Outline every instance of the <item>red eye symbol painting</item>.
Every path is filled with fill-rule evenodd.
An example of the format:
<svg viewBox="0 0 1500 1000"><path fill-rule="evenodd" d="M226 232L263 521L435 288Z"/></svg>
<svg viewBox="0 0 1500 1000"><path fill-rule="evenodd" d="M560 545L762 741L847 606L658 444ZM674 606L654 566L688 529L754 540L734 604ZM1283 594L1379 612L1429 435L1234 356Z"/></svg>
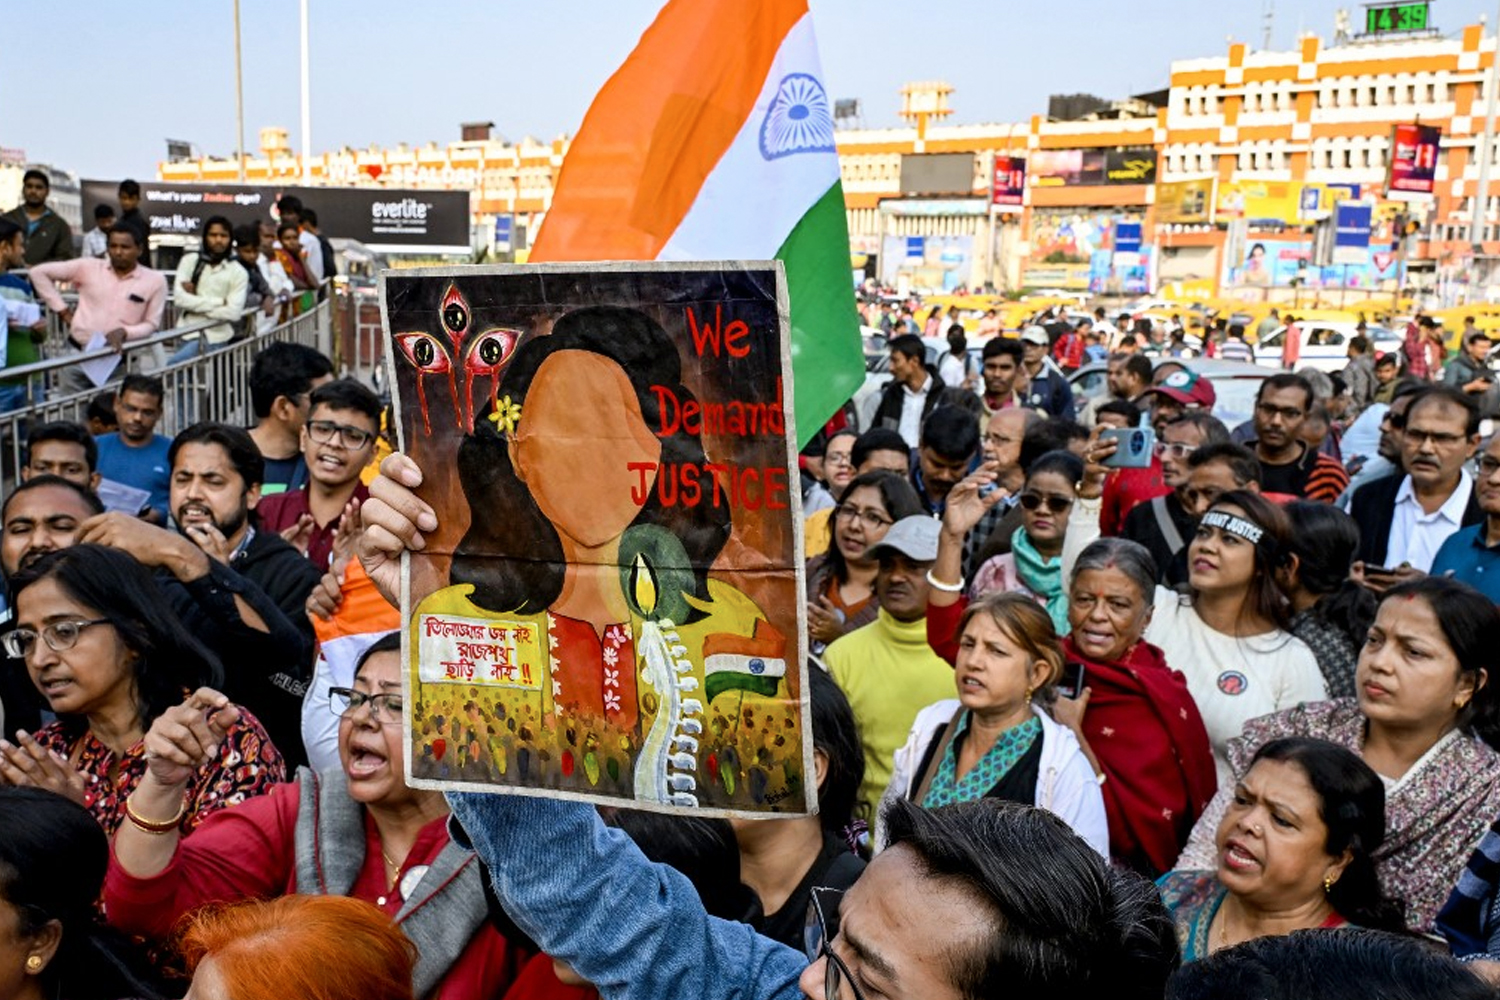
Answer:
<svg viewBox="0 0 1500 1000"><path fill-rule="evenodd" d="M469 433L472 429L475 409L473 390L475 378L489 378L491 405L495 404L501 375L514 353L522 334L520 329L492 327L477 331L473 329L473 315L468 303L454 284L449 284L438 309L441 336L426 332L398 332L394 338L404 358L417 371L417 390L425 434L432 435L426 382L432 376L445 376L460 432ZM463 376L463 396L459 395L459 374Z"/></svg>

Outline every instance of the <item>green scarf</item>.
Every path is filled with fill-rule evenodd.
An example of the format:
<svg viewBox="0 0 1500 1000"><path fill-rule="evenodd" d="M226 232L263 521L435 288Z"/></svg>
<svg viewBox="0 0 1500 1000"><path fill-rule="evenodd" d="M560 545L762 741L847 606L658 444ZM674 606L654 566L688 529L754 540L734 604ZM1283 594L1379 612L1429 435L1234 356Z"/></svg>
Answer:
<svg viewBox="0 0 1500 1000"><path fill-rule="evenodd" d="M1022 583L1044 601L1046 609L1059 636L1067 635L1071 629L1068 620L1068 598L1063 586L1061 557L1046 558L1039 553L1022 526L1012 536L1012 552L1017 574Z"/></svg>

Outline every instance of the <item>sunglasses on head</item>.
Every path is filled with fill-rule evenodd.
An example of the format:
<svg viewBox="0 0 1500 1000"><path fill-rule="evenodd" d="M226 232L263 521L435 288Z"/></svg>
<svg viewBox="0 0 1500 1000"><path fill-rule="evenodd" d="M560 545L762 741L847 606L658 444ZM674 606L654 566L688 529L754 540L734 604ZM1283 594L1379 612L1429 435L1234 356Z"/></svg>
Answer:
<svg viewBox="0 0 1500 1000"><path fill-rule="evenodd" d="M1068 498L1056 496L1045 496L1032 492L1023 492L1017 500L1026 511L1036 512L1044 503L1051 514L1061 514L1067 511L1073 504L1073 500Z"/></svg>

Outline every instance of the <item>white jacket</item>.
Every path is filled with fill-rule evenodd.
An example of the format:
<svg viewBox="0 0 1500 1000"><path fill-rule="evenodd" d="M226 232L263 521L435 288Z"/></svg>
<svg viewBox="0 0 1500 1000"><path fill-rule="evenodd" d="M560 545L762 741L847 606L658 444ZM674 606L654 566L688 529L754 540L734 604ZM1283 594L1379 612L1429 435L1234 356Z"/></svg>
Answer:
<svg viewBox="0 0 1500 1000"><path fill-rule="evenodd" d="M237 321L244 311L248 287L248 274L233 254L218 264L204 266L192 293L185 290L184 283L190 282L200 256L196 251L184 255L177 270L173 298L180 312L179 325L187 325L208 320L225 321L204 330L207 343L216 345L229 342L234 336L233 322ZM184 340L196 339L197 334L188 334Z"/></svg>
<svg viewBox="0 0 1500 1000"><path fill-rule="evenodd" d="M1104 802L1098 779L1072 732L1034 704L1031 708L1042 724L1042 748L1036 792L1035 805L1056 815L1103 857L1109 858L1109 836ZM958 699L948 699L929 706L918 714L905 745L895 753L892 780L881 800L882 813L886 801L907 796L926 750L942 726L952 720L960 705ZM878 822L874 841L877 851L887 846L883 824Z"/></svg>

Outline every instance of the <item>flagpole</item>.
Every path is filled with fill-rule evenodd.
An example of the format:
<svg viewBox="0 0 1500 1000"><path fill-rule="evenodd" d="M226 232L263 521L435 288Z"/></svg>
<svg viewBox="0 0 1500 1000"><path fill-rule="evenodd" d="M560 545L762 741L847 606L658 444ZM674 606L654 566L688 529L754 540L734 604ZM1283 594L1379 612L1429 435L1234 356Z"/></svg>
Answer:
<svg viewBox="0 0 1500 1000"><path fill-rule="evenodd" d="M243 78L242 73L240 0L234 0L234 28L236 95L237 143L238 181L243 184L246 179L244 133Z"/></svg>
<svg viewBox="0 0 1500 1000"><path fill-rule="evenodd" d="M304 184L310 183L311 175L310 158L312 154L311 145L309 30L308 32L308 0L300 0L301 116L301 179Z"/></svg>

